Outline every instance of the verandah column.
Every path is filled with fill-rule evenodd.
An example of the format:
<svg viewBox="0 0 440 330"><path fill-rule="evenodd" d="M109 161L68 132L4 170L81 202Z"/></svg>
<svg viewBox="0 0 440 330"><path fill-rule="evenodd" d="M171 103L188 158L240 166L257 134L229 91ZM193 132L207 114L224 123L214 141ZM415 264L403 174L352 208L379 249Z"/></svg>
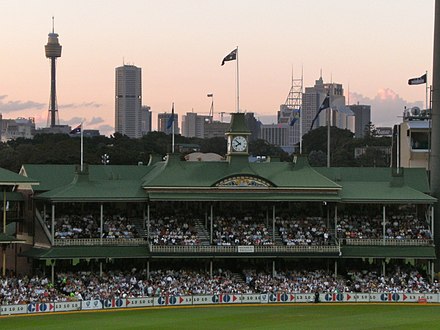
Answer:
<svg viewBox="0 0 440 330"><path fill-rule="evenodd" d="M54 238L55 232L54 228L55 226L55 205L56 204L52 203L52 210L51 227L51 241L52 245L54 245L54 241L55 237Z"/></svg>
<svg viewBox="0 0 440 330"><path fill-rule="evenodd" d="M211 204L210 209L210 245L214 244L213 243L213 204Z"/></svg>

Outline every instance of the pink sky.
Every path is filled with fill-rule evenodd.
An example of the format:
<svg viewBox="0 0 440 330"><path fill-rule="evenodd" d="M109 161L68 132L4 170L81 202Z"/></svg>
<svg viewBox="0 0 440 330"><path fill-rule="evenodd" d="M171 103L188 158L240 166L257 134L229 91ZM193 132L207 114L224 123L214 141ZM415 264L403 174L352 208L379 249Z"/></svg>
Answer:
<svg viewBox="0 0 440 330"><path fill-rule="evenodd" d="M57 89L60 123L76 124L82 119L86 119L86 127L98 129L107 135L114 133L114 68L124 63L137 65L143 69L143 104L152 106L154 128L158 112L170 112L172 101L180 117L187 112L208 113L210 105L207 93L214 93L216 111L231 112L235 110L235 62L228 62L222 68L221 59L239 45L240 85L240 104L243 111L253 112L267 123L285 100L290 87L291 71L299 79L303 67L305 86L312 86L322 70L324 81L342 83L347 94L349 85L351 102L372 104L372 121L378 126L390 126L399 121L404 105L425 105L425 85L407 86L407 80L428 71L429 83L431 78L433 38L434 0L371 0L367 1L353 0L233 0L211 1L207 0L45 1L3 0L1 4L0 111L4 118L35 117L39 128L46 126L50 81L49 61L45 58L44 49L51 26L51 16L55 15L55 28L64 51L57 65Z"/></svg>

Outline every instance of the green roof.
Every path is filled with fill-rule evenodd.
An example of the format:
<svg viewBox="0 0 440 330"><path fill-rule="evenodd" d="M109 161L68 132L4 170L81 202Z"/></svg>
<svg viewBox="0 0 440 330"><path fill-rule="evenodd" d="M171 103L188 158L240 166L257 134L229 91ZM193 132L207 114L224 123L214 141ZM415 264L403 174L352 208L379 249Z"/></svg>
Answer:
<svg viewBox="0 0 440 330"><path fill-rule="evenodd" d="M41 182L39 186L34 188L33 190L38 192L51 190L55 188L70 184L74 179L79 167L78 165L46 164L26 164L22 166L21 173L26 176L29 176ZM149 172L152 168L148 166L128 165L88 165L86 167L90 180L94 181L105 180L140 180L145 174Z"/></svg>
<svg viewBox="0 0 440 330"><path fill-rule="evenodd" d="M87 174L77 174L74 178L72 182L68 184L43 193L36 196L37 199L47 199L56 202L76 201L89 202L129 201L147 201L147 196L143 189L140 186L139 181L133 180L122 180L118 179L112 180L91 180Z"/></svg>
<svg viewBox="0 0 440 330"><path fill-rule="evenodd" d="M381 203L435 203L437 199L429 195L429 185L426 170L422 168L410 168L400 169L400 174L396 175L395 170L390 168L346 167L342 168L314 168L320 173L333 180L342 186L340 196L342 202Z"/></svg>
<svg viewBox="0 0 440 330"><path fill-rule="evenodd" d="M148 248L144 246L72 246L66 247L53 247L48 249L36 248L32 248L22 253L21 256L29 257L37 259L63 259L86 258L146 258L148 255Z"/></svg>
<svg viewBox="0 0 440 330"><path fill-rule="evenodd" d="M228 161L210 162L190 162L180 161L179 155L169 155L168 160L154 164L154 169L143 178L143 186L147 191L151 188L160 187L213 187L217 183L223 179L234 176L250 176L258 178L268 182L272 186L277 188L300 189L315 189L330 190L334 191L339 190L341 186L313 169L302 159L296 164L287 162L259 163L240 162L230 163Z"/></svg>
<svg viewBox="0 0 440 330"><path fill-rule="evenodd" d="M233 113L231 117L231 121L229 130L226 132L235 133L240 133L249 134L250 132L246 124L245 115L244 113Z"/></svg>
<svg viewBox="0 0 440 330"><path fill-rule="evenodd" d="M13 186L21 184L35 185L39 184L38 180L20 175L18 174L3 168L0 168L0 186Z"/></svg>

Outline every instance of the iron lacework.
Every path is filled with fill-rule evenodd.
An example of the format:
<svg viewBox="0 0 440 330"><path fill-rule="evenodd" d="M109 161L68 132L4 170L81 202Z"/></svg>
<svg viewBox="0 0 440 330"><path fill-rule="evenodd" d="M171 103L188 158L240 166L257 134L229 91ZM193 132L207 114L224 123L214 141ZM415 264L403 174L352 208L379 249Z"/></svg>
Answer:
<svg viewBox="0 0 440 330"><path fill-rule="evenodd" d="M256 177L250 176L233 176L222 180L218 182L215 186L216 187L269 187L273 186L271 183Z"/></svg>

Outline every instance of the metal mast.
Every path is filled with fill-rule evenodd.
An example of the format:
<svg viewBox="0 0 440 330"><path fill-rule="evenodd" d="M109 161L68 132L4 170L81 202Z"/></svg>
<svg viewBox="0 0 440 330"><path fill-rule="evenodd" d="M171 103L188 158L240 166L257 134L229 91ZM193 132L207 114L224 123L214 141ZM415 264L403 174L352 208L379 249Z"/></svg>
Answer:
<svg viewBox="0 0 440 330"><path fill-rule="evenodd" d="M59 124L58 112L56 96L56 59L61 56L61 51L62 47L59 43L58 38L58 34L54 32L54 17L52 17L52 32L48 34L48 42L45 46L45 53L46 57L50 59L51 65L51 86L50 101L48 113L48 121L47 125L49 126L49 117L50 119L50 127L53 127Z"/></svg>

